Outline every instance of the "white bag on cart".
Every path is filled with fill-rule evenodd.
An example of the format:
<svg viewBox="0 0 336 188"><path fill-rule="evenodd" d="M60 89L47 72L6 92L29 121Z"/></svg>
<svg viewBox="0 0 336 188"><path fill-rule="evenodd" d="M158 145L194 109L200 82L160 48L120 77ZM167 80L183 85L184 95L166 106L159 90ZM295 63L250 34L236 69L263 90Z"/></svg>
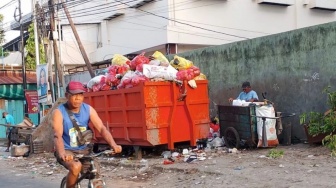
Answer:
<svg viewBox="0 0 336 188"><path fill-rule="evenodd" d="M276 119L274 119L266 118L265 122L266 130L266 134L267 142L269 147L274 147L278 145L279 143L276 132ZM256 116L271 117L276 117L274 108L272 105L268 105L266 106L256 106ZM257 147L262 147L263 143L262 141L263 125L263 121L261 117L257 117L257 127L258 139L258 143Z"/></svg>

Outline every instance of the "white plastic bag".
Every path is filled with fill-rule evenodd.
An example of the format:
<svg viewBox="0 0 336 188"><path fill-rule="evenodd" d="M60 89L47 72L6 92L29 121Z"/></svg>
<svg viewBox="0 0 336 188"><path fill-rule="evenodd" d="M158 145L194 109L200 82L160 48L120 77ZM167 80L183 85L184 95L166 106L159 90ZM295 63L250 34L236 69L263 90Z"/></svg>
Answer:
<svg viewBox="0 0 336 188"><path fill-rule="evenodd" d="M145 64L143 66L143 73L146 77L150 79L155 78L162 78L166 80L172 80L176 79L176 75L177 71L176 69L169 65L168 67L160 66Z"/></svg>
<svg viewBox="0 0 336 188"><path fill-rule="evenodd" d="M91 89L92 89L93 86L99 83L102 77L105 77L105 75L98 75L100 76L96 76L93 78L87 83L87 87Z"/></svg>
<svg viewBox="0 0 336 188"><path fill-rule="evenodd" d="M235 106L248 106L252 103L250 102L246 102L245 100L235 99L237 100L233 100L232 105Z"/></svg>
<svg viewBox="0 0 336 188"><path fill-rule="evenodd" d="M222 139L218 137L217 137L213 139L210 143L211 146L216 147L220 147L224 146L224 143Z"/></svg>
<svg viewBox="0 0 336 188"><path fill-rule="evenodd" d="M279 143L276 132L276 119L274 119L266 118L265 121L266 131L266 135L268 146L277 146ZM257 106L256 109L256 114L257 116L266 117L275 117L275 111L273 106L272 105L269 105L265 106ZM257 118L257 122L258 142L258 147L262 147L262 142L263 126L263 122L262 118L258 117Z"/></svg>
<svg viewBox="0 0 336 188"><path fill-rule="evenodd" d="M149 63L149 65L153 65L160 66L161 62L158 60L151 60Z"/></svg>
<svg viewBox="0 0 336 188"><path fill-rule="evenodd" d="M239 99L235 99L237 100L233 100L232 103L233 106L242 106L242 103L243 101Z"/></svg>

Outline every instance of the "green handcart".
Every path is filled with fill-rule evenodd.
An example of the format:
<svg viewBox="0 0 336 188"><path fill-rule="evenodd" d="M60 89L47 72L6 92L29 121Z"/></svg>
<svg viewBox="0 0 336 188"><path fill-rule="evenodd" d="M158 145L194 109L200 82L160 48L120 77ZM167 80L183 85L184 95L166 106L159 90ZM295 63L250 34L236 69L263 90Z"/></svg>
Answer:
<svg viewBox="0 0 336 188"><path fill-rule="evenodd" d="M235 148L239 148L242 144L246 144L251 147L256 146L258 142L257 127L257 119L255 116L256 112L255 111L255 106L232 106L218 105L218 115L220 127L220 134L224 137L225 143L228 147Z"/></svg>

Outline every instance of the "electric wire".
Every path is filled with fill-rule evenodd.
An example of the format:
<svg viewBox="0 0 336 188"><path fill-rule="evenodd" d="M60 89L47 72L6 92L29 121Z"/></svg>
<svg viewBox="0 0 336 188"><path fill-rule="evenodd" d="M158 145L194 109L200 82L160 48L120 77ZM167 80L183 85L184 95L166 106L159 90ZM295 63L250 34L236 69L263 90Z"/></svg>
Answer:
<svg viewBox="0 0 336 188"><path fill-rule="evenodd" d="M158 15L152 12L146 11L138 8L138 10L139 10L147 14L151 14L151 15L159 17L166 19L170 21L174 21L174 22L192 27L209 31L217 33L231 36L245 39L249 39L248 37L244 37L236 35L226 33L209 29L199 26L197 26L180 21L176 19L173 19ZM75 14L71 14L72 19L73 18L87 16L93 15L106 13L112 11L110 10L106 11L102 11L98 13L96 12L89 14L81 14L79 15ZM238 29L236 28L229 28L232 29L244 31L253 32L258 33L255 31ZM118 2L127 6L126 8L131 8L129 7L131 6L126 3L116 0ZM120 9L115 9L114 11L120 10L125 8L118 8ZM205 6L214 5L212 4L207 4ZM102 8L104 9L96 9L98 10L102 10L107 8ZM139 15L135 15L134 17L139 17ZM196 8L201 7L199 6L197 7L193 7L191 8ZM128 16L128 19L132 17ZM176 11L180 11L178 10L173 10ZM200 23L198 24L202 24L204 23ZM185 2L180 2L183 3ZM214 3L217 4L219 3ZM181 9L184 10L186 9ZM219 27L221 26L216 26ZM227 27L222 27L225 28ZM260 33L262 32L257 32ZM188 9L190 9L189 7Z"/></svg>
<svg viewBox="0 0 336 188"><path fill-rule="evenodd" d="M0 6L0 10L11 5L15 3L16 0L13 0L9 2L1 7Z"/></svg>
<svg viewBox="0 0 336 188"><path fill-rule="evenodd" d="M197 26L187 23L179 21L169 18L159 15L153 13L148 11L143 10L139 8L137 9L148 14L150 14L154 16L158 17L171 21L181 24L196 28L212 32L220 34L222 34L234 37L245 39L250 39L246 37L243 37L236 35L226 33L222 32L209 29L198 26ZM114 0L120 2L121 2L121 3L126 5L130 7L129 5L118 0Z"/></svg>
<svg viewBox="0 0 336 188"><path fill-rule="evenodd" d="M259 34L260 32L257 31L242 30L242 29L237 29L237 28L230 28L230 29L241 30L241 31L256 32L256 33L258 32ZM83 2L83 1L78 2L77 1L72 3L73 6L77 4L82 4L85 3L86 1ZM170 21L176 21L176 23L180 23L181 25L182 23L185 24L184 22L182 22L176 19L170 19ZM203 27L200 27L200 26L195 26L195 27L200 29L200 28L202 28L209 31L213 31L213 30L207 29ZM156 15L155 16L159 16L159 15L155 14L151 12L150 14ZM122 2L122 1L121 4L126 4L127 6L130 6L127 4ZM168 18L160 16L161 18L168 19ZM214 31L220 33L220 34L223 34L223 32ZM190 1L185 1L180 3L185 3ZM132 0L127 2L133 2L134 0ZM98 5L94 7L98 7L102 5ZM114 5L114 6L117 6L120 5L119 3L118 5ZM145 13L147 13L148 14L148 11L145 11ZM203 24L203 23L198 23L198 24ZM106 12L110 12L110 10ZM197 22L193 22L193 23L197 23ZM194 27L194 25L190 27ZM210 26L214 26L214 25L210 25ZM223 27L223 28L227 28L227 27ZM247 39L246 37L242 37ZM144 11L140 9L141 11ZM189 27L191 24L189 24ZM220 26L217 26L217 27L220 27ZM108 4L110 4L109 2ZM129 7L127 7L128 9ZM86 14L87 16L88 14ZM93 13L96 14L96 13ZM227 33L224 33L227 34ZM236 35L233 35L236 36ZM120 1L119 2L120 3ZM69 4L70 4L70 3ZM113 6L112 6L113 7ZM104 12L103 12L104 13ZM72 14L73 15L73 14ZM189 21L190 22L190 21ZM208 24L209 25L209 24ZM216 27L216 26L215 27ZM229 35L229 34L228 34Z"/></svg>

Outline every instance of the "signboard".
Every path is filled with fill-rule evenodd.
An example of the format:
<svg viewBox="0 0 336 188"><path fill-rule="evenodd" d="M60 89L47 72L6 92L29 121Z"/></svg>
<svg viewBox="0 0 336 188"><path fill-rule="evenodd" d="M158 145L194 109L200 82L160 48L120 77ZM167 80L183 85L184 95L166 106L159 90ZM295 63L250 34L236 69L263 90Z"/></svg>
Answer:
<svg viewBox="0 0 336 188"><path fill-rule="evenodd" d="M47 102L48 90L48 65L46 64L41 64L43 65L38 65L36 70L37 80L37 88L38 98L39 103L45 103Z"/></svg>
<svg viewBox="0 0 336 188"><path fill-rule="evenodd" d="M25 98L27 102L28 112L27 112L28 114L39 113L39 103L38 92L34 90L26 90L25 93Z"/></svg>

